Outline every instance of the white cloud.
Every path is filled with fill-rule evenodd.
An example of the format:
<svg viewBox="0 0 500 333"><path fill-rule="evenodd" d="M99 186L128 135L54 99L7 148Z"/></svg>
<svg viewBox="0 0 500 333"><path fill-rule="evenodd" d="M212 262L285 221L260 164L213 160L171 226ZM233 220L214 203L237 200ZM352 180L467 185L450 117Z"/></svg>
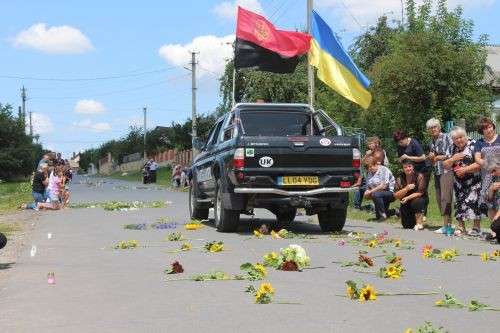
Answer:
<svg viewBox="0 0 500 333"><path fill-rule="evenodd" d="M102 132L109 131L112 129L110 124L106 122L101 122L93 123L90 119L86 119L74 124L77 127L81 128L88 129L95 132Z"/></svg>
<svg viewBox="0 0 500 333"><path fill-rule="evenodd" d="M54 128L51 120L50 117L44 114L33 112L32 115L32 119L33 133L38 135L52 132ZM29 130L29 121L26 122L26 128L28 132Z"/></svg>
<svg viewBox="0 0 500 333"><path fill-rule="evenodd" d="M13 44L17 47L22 47L35 49L46 53L63 54L67 54L82 53L93 50L93 46L89 39L79 30L73 27L65 25L48 27L45 23L37 23L27 29L20 32L13 38Z"/></svg>
<svg viewBox="0 0 500 333"><path fill-rule="evenodd" d="M390 19L401 20L401 1L395 0L379 0L375 1L357 0L316 0L315 5L319 9L328 9L338 21L343 28L354 31L358 31L364 29L368 26L376 23L377 18L385 13ZM448 0L448 8L452 9L459 5L465 8L480 7L486 7L493 4L496 0ZM417 5L421 4L424 0L416 0ZM336 29L340 26L337 24Z"/></svg>
<svg viewBox="0 0 500 333"><path fill-rule="evenodd" d="M234 42L235 36L229 35L221 37L210 35L196 37L190 42L184 45L178 44L167 44L162 46L159 50L159 55L169 63L176 66L185 66L190 62L191 58L190 52L194 51L199 52L198 56L199 72L199 78L209 73L218 77L222 74L227 60L233 58L233 49L231 44Z"/></svg>
<svg viewBox="0 0 500 333"><path fill-rule="evenodd" d="M237 7L240 6L248 10L255 12L263 15L264 11L261 4L258 0L236 0L234 1L224 1L218 4L214 7L212 11L218 16L223 19L234 20L236 19Z"/></svg>
<svg viewBox="0 0 500 333"><path fill-rule="evenodd" d="M74 108L74 112L76 113L85 114L97 114L104 113L106 110L105 106L100 102L93 100L89 100L85 99L83 100L79 100L76 104Z"/></svg>

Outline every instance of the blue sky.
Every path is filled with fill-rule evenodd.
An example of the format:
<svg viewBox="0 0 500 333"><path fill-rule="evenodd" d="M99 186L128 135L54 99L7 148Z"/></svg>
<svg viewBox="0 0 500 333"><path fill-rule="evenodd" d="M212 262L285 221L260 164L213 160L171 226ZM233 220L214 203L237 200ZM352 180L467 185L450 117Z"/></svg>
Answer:
<svg viewBox="0 0 500 333"><path fill-rule="evenodd" d="M20 87L25 85L28 95L27 110L34 112L34 127L46 147L62 152L67 156L74 151L97 146L104 141L124 135L130 125L142 125L142 106L148 106L148 128L183 121L191 115L191 83L190 72L183 68L190 62L189 50L199 51L200 70L198 81L198 111L204 113L214 110L219 101L217 78L231 53L228 43L232 40L235 28L234 13L235 3L262 13L280 28L301 28L305 26L306 0L245 0L229 1L213 0L159 1L91 0L81 1L51 0L39 1L35 0L13 1L0 0L0 103L11 103L16 109L20 104ZM351 43L352 39L384 13L395 19L400 19L400 0L315 0L315 8L341 37L346 47ZM465 16L474 20L477 34L488 33L492 44L500 44L500 32L497 24L500 20L500 0L449 0L450 5L464 4Z"/></svg>

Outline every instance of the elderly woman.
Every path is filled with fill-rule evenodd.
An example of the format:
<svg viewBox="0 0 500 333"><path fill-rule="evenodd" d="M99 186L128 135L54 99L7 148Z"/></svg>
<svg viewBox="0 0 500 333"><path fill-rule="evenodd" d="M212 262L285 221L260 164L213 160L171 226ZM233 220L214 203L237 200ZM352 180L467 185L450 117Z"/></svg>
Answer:
<svg viewBox="0 0 500 333"><path fill-rule="evenodd" d="M379 164L378 160L373 157L365 158L365 166L368 172L366 177L367 189L364 194L364 198L371 199L373 200L375 207L376 219L380 221L386 220L390 203L394 200L394 194L393 194L395 183L394 177L391 171L386 167Z"/></svg>
<svg viewBox="0 0 500 333"><path fill-rule="evenodd" d="M375 136L367 138L367 149L365 153L365 158L370 157L374 157L378 162L378 163L388 167L389 164L385 150L383 150L381 146L381 139ZM354 198L354 207L357 209L361 209L362 205L363 196L366 189L366 177L359 177L357 183L353 186L359 186L359 191L356 192Z"/></svg>
<svg viewBox="0 0 500 333"><path fill-rule="evenodd" d="M420 173L416 173L413 162L409 160L402 161L403 167L403 172L396 181L396 191L394 195L401 202L400 211L402 225L405 229L409 229L413 228L416 231L424 229L423 222L423 217L427 194L425 184L425 177Z"/></svg>
<svg viewBox="0 0 500 333"><path fill-rule="evenodd" d="M448 228L451 227L451 210L453 198L453 172L444 168L443 161L451 157L451 152L453 144L450 134L446 134L441 131L441 125L439 120L435 118L432 118L427 121L426 125L427 131L431 139L429 146L429 153L427 157L433 166L434 176L434 183L437 203L443 220L443 226L434 232L441 234L447 233Z"/></svg>
<svg viewBox="0 0 500 333"><path fill-rule="evenodd" d="M493 208L486 198L486 193L492 181L492 175L486 170L485 165L486 158L490 155L497 153L500 153L500 137L496 133L496 126L489 118L483 117L478 120L477 128L478 132L483 135L483 138L477 140L474 147L475 151L475 160L481 167L481 174L482 184L480 198L479 202L482 213L490 215Z"/></svg>
<svg viewBox="0 0 500 333"><path fill-rule="evenodd" d="M495 153L487 156L485 162L485 168L491 176L492 178L491 184L487 190L485 198L490 207L488 214L492 222L491 226L492 234L489 238L487 235L487 239L491 239L496 238L497 242L500 243L500 208L499 210L500 202L500 153Z"/></svg>
<svg viewBox="0 0 500 333"><path fill-rule="evenodd" d="M451 137L453 141L452 156L443 162L444 167L453 171L454 175L455 209L455 216L459 224L458 228L454 231L456 235L461 235L466 232L465 225L465 220L473 220L474 224L472 230L468 233L471 237L480 235L480 222L481 214L478 201L481 187L480 166L475 161L474 156L475 152L474 147L474 141L468 139L467 135L464 129L456 126L450 133Z"/></svg>

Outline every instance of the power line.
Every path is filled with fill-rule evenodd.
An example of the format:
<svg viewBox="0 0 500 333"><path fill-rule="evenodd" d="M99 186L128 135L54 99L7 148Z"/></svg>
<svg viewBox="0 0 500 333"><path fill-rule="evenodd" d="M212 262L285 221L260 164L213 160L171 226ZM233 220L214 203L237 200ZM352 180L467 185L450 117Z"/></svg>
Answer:
<svg viewBox="0 0 500 333"><path fill-rule="evenodd" d="M269 17L269 20L272 20L273 16L277 14L283 7L288 1L289 0L284 0L277 8Z"/></svg>
<svg viewBox="0 0 500 333"><path fill-rule="evenodd" d="M36 77L27 76L11 75L0 75L0 78L11 79L29 80L42 81L53 81L68 82L91 81L102 80L119 79L124 78L141 76L155 73L159 73L169 71L178 68L177 66L172 66L172 67L155 70L136 73L125 74L105 76L86 78L58 78Z"/></svg>
<svg viewBox="0 0 500 333"><path fill-rule="evenodd" d="M97 96L106 96L110 95L130 92L139 90L154 86L160 85L180 78L186 77L189 75L184 74L183 75L170 78L166 80L163 80L144 85L128 89L119 90L101 93L88 94L88 95ZM81 94L80 96L54 97L33 97L30 99L53 99L57 100L66 99L78 99L82 98Z"/></svg>
<svg viewBox="0 0 500 333"><path fill-rule="evenodd" d="M345 3L344 0L341 0L341 2L348 13L355 22L359 27L361 29L363 29L363 27L356 18L348 7Z"/></svg>

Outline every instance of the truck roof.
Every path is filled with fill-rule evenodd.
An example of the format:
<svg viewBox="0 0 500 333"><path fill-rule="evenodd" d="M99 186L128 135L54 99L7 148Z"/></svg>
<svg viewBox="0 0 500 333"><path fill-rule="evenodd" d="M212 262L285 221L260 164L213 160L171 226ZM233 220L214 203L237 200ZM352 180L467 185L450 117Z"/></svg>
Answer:
<svg viewBox="0 0 500 333"><path fill-rule="evenodd" d="M309 112L314 111L310 105L301 103L238 103L232 108L235 109L254 110L258 111L259 110L263 110L263 111L271 109L274 110L291 110L289 109L301 110Z"/></svg>

